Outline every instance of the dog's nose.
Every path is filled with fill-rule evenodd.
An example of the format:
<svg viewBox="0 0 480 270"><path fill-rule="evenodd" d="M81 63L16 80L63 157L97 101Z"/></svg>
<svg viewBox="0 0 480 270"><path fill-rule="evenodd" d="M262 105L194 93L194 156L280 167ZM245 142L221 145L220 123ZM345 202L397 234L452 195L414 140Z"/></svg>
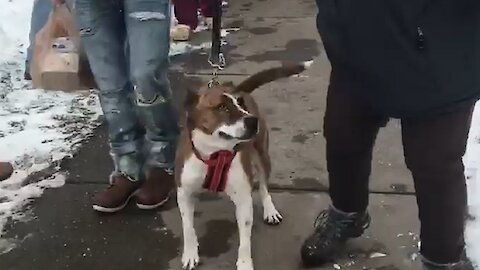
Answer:
<svg viewBox="0 0 480 270"><path fill-rule="evenodd" d="M254 132L256 133L258 129L258 118L256 117L246 117L244 120L245 125L246 129L252 132Z"/></svg>

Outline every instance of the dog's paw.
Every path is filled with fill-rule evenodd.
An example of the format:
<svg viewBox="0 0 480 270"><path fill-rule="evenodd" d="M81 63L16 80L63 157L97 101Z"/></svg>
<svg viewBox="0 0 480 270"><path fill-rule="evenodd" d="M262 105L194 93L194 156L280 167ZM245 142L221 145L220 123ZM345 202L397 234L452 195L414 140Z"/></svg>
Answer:
<svg viewBox="0 0 480 270"><path fill-rule="evenodd" d="M237 270L254 270L252 258L244 259L239 258L237 262Z"/></svg>
<svg viewBox="0 0 480 270"><path fill-rule="evenodd" d="M182 261L183 269L190 270L191 270L197 267L199 263L200 259L199 258L198 251L194 250L185 250L182 256Z"/></svg>
<svg viewBox="0 0 480 270"><path fill-rule="evenodd" d="M269 225L277 225L281 223L283 219L282 215L278 212L274 206L272 204L272 206L264 208L264 222L268 224Z"/></svg>

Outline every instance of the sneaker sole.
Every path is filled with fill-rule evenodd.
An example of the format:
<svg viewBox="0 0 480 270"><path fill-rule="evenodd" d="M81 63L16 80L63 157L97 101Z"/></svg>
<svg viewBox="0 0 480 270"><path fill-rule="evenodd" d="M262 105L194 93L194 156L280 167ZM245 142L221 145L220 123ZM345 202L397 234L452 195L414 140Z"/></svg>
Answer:
<svg viewBox="0 0 480 270"><path fill-rule="evenodd" d="M138 203L136 204L139 209L146 210L151 210L159 207L165 204L165 203L169 201L170 197L169 195L167 198L159 203L152 205L147 205Z"/></svg>
<svg viewBox="0 0 480 270"><path fill-rule="evenodd" d="M130 200L133 196L135 196L138 191L139 190L137 190L130 195L125 202L125 203L120 206L112 208L110 208L98 205L93 204L92 208L96 211L104 213L114 213L119 211L125 208L128 204Z"/></svg>

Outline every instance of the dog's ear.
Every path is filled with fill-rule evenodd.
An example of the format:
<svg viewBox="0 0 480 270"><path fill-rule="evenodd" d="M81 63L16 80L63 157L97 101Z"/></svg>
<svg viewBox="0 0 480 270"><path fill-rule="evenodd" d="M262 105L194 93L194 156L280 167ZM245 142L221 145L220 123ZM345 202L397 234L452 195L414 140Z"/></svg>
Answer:
<svg viewBox="0 0 480 270"><path fill-rule="evenodd" d="M199 95L193 90L189 88L187 88L185 100L184 105L187 109L191 108L198 104L199 99Z"/></svg>

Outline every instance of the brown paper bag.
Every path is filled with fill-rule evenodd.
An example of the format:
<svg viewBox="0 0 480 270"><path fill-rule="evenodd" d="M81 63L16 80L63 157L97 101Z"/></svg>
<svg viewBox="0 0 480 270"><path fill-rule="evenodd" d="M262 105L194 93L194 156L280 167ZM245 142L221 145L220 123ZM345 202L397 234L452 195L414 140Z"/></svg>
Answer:
<svg viewBox="0 0 480 270"><path fill-rule="evenodd" d="M54 7L45 26L36 34L31 66L32 83L34 87L50 90L62 90L66 91L92 89L96 87L89 65L88 61L80 45L80 39L78 30L75 26L73 17L69 9L64 5Z"/></svg>

